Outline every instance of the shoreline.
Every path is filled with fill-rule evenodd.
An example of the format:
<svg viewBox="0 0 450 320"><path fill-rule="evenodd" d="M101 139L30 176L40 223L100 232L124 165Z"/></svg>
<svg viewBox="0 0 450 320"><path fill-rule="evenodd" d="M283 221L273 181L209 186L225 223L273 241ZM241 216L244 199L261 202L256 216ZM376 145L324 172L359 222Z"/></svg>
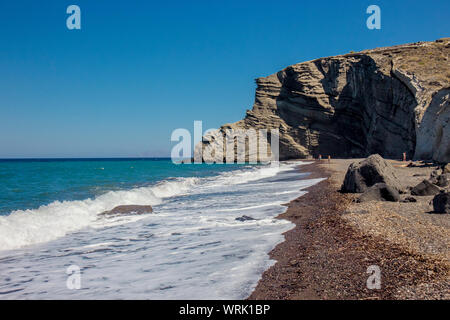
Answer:
<svg viewBox="0 0 450 320"><path fill-rule="evenodd" d="M301 172L311 172L305 179L328 178L306 189L307 193L289 203L286 212L276 217L294 223L295 227L284 234L285 241L277 245L269 254L271 259L276 260L275 264L263 273L256 287L247 299L252 300L268 300L371 299L448 299L448 276L450 268L448 262L436 259L431 256L414 251L402 245L388 241L383 237L365 232L351 224L344 216L347 210L353 206L354 195L338 193L346 167L337 160L332 160L331 165L325 160L320 162L312 159L313 163L300 166ZM366 269L372 265L380 266L381 273L381 289L368 289L366 283L369 276Z"/></svg>

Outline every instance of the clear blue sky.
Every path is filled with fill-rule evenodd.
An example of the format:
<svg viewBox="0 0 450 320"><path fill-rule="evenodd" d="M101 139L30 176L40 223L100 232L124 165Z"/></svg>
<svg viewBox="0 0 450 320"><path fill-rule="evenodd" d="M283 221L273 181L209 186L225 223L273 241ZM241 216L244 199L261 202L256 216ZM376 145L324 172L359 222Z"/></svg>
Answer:
<svg viewBox="0 0 450 320"><path fill-rule="evenodd" d="M193 120L202 120L205 129L241 119L254 101L255 78L271 74L289 65L311 59L377 47L420 41L428 41L450 36L450 0L329 1L199 0L170 1L80 0L29 1L17 0L2 0L0 7L0 157L89 157L168 156L173 145L170 141L171 132L177 128L193 129ZM382 30L366 29L366 8L371 4L378 4L382 11ZM82 30L66 29L66 7L75 3L81 7Z"/></svg>

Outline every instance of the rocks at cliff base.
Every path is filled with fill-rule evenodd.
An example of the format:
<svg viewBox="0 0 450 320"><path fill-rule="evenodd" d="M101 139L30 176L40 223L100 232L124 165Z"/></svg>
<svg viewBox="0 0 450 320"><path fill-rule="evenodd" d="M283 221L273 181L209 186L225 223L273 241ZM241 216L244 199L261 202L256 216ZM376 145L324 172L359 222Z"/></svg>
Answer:
<svg viewBox="0 0 450 320"><path fill-rule="evenodd" d="M349 167L345 177L344 182L340 190L345 193L363 193L372 186L378 183L383 183L390 188L394 189L398 192L402 191L401 185L396 175L392 166L377 153L358 163L352 163Z"/></svg>
<svg viewBox="0 0 450 320"><path fill-rule="evenodd" d="M434 184L440 187L444 188L449 186L450 184L450 173L446 173L448 174L442 174L440 175L436 178L436 182Z"/></svg>
<svg viewBox="0 0 450 320"><path fill-rule="evenodd" d="M450 174L450 163L446 163L448 164L444 165L442 171L443 169L443 174Z"/></svg>
<svg viewBox="0 0 450 320"><path fill-rule="evenodd" d="M435 170L433 170L430 175L430 182L434 183L436 182L438 177L440 174L439 170L437 169Z"/></svg>
<svg viewBox="0 0 450 320"><path fill-rule="evenodd" d="M391 187L384 183L377 183L368 189L359 197L358 202L377 201L385 201L398 202L400 199L399 191L392 187Z"/></svg>
<svg viewBox="0 0 450 320"><path fill-rule="evenodd" d="M444 214L444 213L449 214L450 212L450 192L442 192L435 196L433 200L433 204L434 212Z"/></svg>
<svg viewBox="0 0 450 320"><path fill-rule="evenodd" d="M423 180L423 181L411 189L411 194L417 196L426 196L435 195L439 193L440 191L439 187L438 187L427 180Z"/></svg>
<svg viewBox="0 0 450 320"><path fill-rule="evenodd" d="M132 214L136 215L148 213L152 213L153 211L152 207L149 205L122 205L116 207L109 211L106 211L99 214L103 216L120 215L132 215Z"/></svg>
<svg viewBox="0 0 450 320"><path fill-rule="evenodd" d="M442 165L444 166L439 167L431 172L429 180L431 183L439 187L444 188L448 187L450 184L450 172L447 172L446 165Z"/></svg>

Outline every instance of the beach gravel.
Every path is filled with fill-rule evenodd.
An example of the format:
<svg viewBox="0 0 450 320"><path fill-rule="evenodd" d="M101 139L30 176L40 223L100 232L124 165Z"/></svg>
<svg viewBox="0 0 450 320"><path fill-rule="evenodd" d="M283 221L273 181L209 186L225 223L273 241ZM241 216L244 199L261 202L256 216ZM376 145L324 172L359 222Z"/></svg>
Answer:
<svg viewBox="0 0 450 320"><path fill-rule="evenodd" d="M312 172L308 178L327 177L329 178L309 188L308 193L289 203L287 211L278 217L295 223L296 227L285 233L285 241L277 246L269 255L278 262L265 272L249 299L375 299L450 299L450 216L433 214L432 202L433 196L416 197L416 202L401 202L371 201L360 203L355 202L358 195L340 193L339 190L349 165L357 160L332 160L331 163L318 161L301 167L301 172ZM402 186L415 185L432 172L433 168L428 166L409 168L402 162L390 161ZM378 267L381 273L381 289L368 289L367 282L370 275L367 270L374 266ZM404 195L405 200L411 195Z"/></svg>

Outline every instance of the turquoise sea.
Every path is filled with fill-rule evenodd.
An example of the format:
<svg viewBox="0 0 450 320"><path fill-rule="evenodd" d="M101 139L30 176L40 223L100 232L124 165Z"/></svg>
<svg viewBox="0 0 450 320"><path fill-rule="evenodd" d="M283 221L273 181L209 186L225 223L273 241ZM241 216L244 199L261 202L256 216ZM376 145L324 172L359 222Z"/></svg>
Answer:
<svg viewBox="0 0 450 320"><path fill-rule="evenodd" d="M227 165L208 165L204 164L188 165L181 165L175 164L168 158L153 158L119 159L38 159L0 160L0 215L6 215L15 210L32 209L56 201L82 200L100 195L108 191L125 190L145 186L149 186L165 179L177 177L205 177L236 169L243 166L235 164Z"/></svg>
<svg viewBox="0 0 450 320"><path fill-rule="evenodd" d="M301 173L302 162L287 162L277 165L219 164L175 164L169 159L30 159L25 160L0 160L0 299L32 298L91 299L101 298L146 299L241 299L247 297L255 286L264 270L275 262L269 259L268 252L283 239L282 233L293 227L290 222L274 218L286 210L284 204L303 194L303 190L321 179L307 180L307 173ZM99 214L120 205L151 205L154 212L140 215L103 216ZM79 289L72 289L68 284L72 270L79 270L81 284Z"/></svg>

